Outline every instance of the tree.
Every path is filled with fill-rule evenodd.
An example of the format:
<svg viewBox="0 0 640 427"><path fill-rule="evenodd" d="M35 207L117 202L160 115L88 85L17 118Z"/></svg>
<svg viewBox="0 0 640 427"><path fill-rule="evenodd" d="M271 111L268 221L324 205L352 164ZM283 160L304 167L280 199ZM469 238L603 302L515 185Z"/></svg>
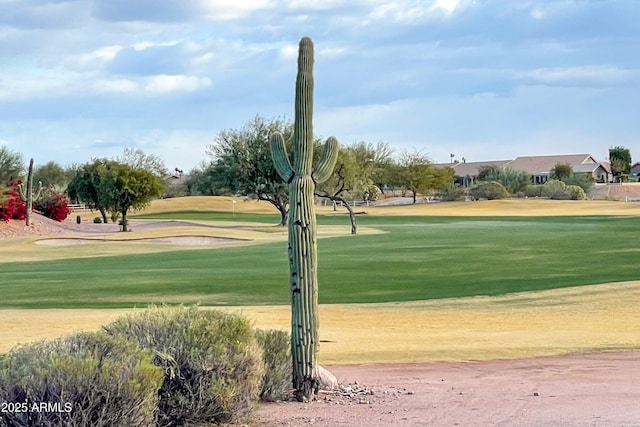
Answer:
<svg viewBox="0 0 640 427"><path fill-rule="evenodd" d="M57 191L63 191L68 180L68 176L64 168L52 160L46 163L46 164L36 167L34 171L34 180L38 182L42 182L43 187L53 189Z"/></svg>
<svg viewBox="0 0 640 427"><path fill-rule="evenodd" d="M418 193L424 193L429 190L434 189L443 189L452 182L454 174L452 168L436 168L427 156L422 154L418 151L404 153L400 159L398 171L398 179L399 183L412 193L413 203L416 203Z"/></svg>
<svg viewBox="0 0 640 427"><path fill-rule="evenodd" d="M207 163L203 161L200 165L193 168L189 173L189 177L186 183L189 195L199 195L212 196L216 195L217 186L217 182L213 173L215 169L211 167L211 163Z"/></svg>
<svg viewBox="0 0 640 427"><path fill-rule="evenodd" d="M609 149L609 157L611 168L613 175L621 181L626 179L630 173L632 160L631 157L630 150L624 147L620 146L616 146Z"/></svg>
<svg viewBox="0 0 640 427"><path fill-rule="evenodd" d="M75 202L83 201L90 209L99 211L103 219L104 224L108 222L107 211L107 201L101 193L101 182L106 172L106 165L111 161L104 159L95 159L91 162L74 168L71 179L67 187L67 193L70 199Z"/></svg>
<svg viewBox="0 0 640 427"><path fill-rule="evenodd" d="M161 179L153 173L145 169L132 167L132 166L114 161L110 161L105 164L105 173L101 177L98 192L106 207L111 213L118 213L121 215L122 231L128 231L127 216L129 209L141 209L148 205L152 199L156 198L161 196L163 188Z"/></svg>
<svg viewBox="0 0 640 427"><path fill-rule="evenodd" d="M266 120L260 116L256 116L241 128L224 130L218 134L213 144L207 146L207 152L213 159L205 170L203 175L214 187L213 194L229 194L246 196L269 202L278 210L281 216L280 224L284 226L287 222L289 201L288 196L288 183L282 181L276 170L270 153L269 138L271 134L280 133L283 137L286 146L291 148L293 136L293 123L277 118Z"/></svg>
<svg viewBox="0 0 640 427"><path fill-rule="evenodd" d="M3 145L0 149L0 184L7 185L12 181L17 179L24 175L24 161L21 154L10 149Z"/></svg>
<svg viewBox="0 0 640 427"><path fill-rule="evenodd" d="M551 169L550 174L550 178L557 180L562 180L569 177L573 174L573 169L571 165L567 163L558 163Z"/></svg>
<svg viewBox="0 0 640 427"><path fill-rule="evenodd" d="M359 142L349 146L341 148L338 154L338 158L334 172L328 180L316 186L315 194L319 197L326 198L334 203L339 202L346 208L349 214L351 225L351 234L357 234L357 224L354 211L347 201L347 196L353 198L357 197L369 200L373 192L377 189L375 181L376 175L380 170L382 163L386 161L390 153L387 145L379 143L375 146L365 142Z"/></svg>
<svg viewBox="0 0 640 427"><path fill-rule="evenodd" d="M335 169L333 173L328 180L320 184L316 185L315 192L316 196L327 199L333 202L335 211L335 206L336 202L340 202L348 211L351 224L351 234L356 234L357 230L357 225L355 217L355 212L346 199L346 193L352 193L357 185L359 172L353 151L344 148L339 151Z"/></svg>
<svg viewBox="0 0 640 427"><path fill-rule="evenodd" d="M127 147L123 151L122 155L116 157L114 160L122 164L125 164L135 169L145 169L158 177L163 179L169 175L169 172L164 162L160 156L153 154L147 154L141 149L135 149Z"/></svg>

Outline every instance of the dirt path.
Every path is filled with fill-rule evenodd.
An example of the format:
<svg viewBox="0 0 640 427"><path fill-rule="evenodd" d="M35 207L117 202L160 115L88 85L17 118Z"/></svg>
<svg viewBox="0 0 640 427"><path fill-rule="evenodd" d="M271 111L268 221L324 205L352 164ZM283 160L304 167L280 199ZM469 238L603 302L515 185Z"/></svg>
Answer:
<svg viewBox="0 0 640 427"><path fill-rule="evenodd" d="M331 426L539 426L640 426L640 352L623 352L467 363L453 363L333 366L329 368L342 384L353 384L351 396L344 390L337 395L322 392L318 401L308 403L282 402L263 405L251 425L262 426L301 426L306 425Z"/></svg>

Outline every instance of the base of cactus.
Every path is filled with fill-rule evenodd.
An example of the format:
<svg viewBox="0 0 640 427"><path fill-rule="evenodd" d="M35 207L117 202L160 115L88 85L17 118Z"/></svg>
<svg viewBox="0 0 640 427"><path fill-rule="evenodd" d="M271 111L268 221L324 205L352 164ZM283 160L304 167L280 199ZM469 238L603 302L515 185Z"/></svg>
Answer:
<svg viewBox="0 0 640 427"><path fill-rule="evenodd" d="M294 394L295 397L298 402L305 402L314 400L318 394L320 383L319 379L306 377L298 384L294 385L295 389Z"/></svg>

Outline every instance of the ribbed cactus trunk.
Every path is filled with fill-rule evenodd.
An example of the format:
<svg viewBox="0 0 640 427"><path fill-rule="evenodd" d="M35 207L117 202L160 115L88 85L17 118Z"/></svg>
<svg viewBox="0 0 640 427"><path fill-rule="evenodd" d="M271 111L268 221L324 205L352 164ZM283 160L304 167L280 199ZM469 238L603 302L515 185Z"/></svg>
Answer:
<svg viewBox="0 0 640 427"><path fill-rule="evenodd" d="M39 182L39 187L35 196L33 194L33 167L34 161L31 157L28 170L26 191L24 188L24 184L19 184L18 188L20 196L23 202L25 202L26 208L26 219L25 223L27 227L31 225L31 216L33 207L33 203L39 198L43 183Z"/></svg>
<svg viewBox="0 0 640 427"><path fill-rule="evenodd" d="M313 166L313 154L314 150L312 121L313 109L313 42L306 37L300 40L295 100L294 145L294 163L292 168L287 155L283 138L280 134L273 134L270 140L273 159L276 168L281 177L289 183L288 253L289 257L292 310L291 327L291 349L293 365L293 386L296 391L296 398L300 401L311 399L318 391L319 382L317 361L318 355L318 331L319 327L318 312L316 221L314 205L314 191L316 183L325 181L331 175L337 158L338 142L333 136L327 140L322 156L315 168Z"/></svg>

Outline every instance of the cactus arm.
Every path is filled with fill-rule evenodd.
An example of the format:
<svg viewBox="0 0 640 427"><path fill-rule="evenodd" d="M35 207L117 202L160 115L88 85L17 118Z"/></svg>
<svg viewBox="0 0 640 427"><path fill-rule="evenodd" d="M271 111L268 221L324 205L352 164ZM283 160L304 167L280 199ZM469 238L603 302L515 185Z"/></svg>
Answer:
<svg viewBox="0 0 640 427"><path fill-rule="evenodd" d="M20 197L23 202L26 202L27 200L27 196L26 192L24 188L24 184L23 183L19 183L21 184L18 184L18 189Z"/></svg>
<svg viewBox="0 0 640 427"><path fill-rule="evenodd" d="M280 133L276 133L270 136L270 143L273 161L277 172L285 182L290 183L294 175L290 162L287 155L284 140Z"/></svg>
<svg viewBox="0 0 640 427"><path fill-rule="evenodd" d="M39 181L38 184L38 188L35 195L32 196L32 199L35 203L35 201L39 200L42 190L42 181Z"/></svg>
<svg viewBox="0 0 640 427"><path fill-rule="evenodd" d="M333 172L338 154L338 142L336 138L330 136L325 143L322 155L312 175L313 179L315 183L321 183L327 180Z"/></svg>

